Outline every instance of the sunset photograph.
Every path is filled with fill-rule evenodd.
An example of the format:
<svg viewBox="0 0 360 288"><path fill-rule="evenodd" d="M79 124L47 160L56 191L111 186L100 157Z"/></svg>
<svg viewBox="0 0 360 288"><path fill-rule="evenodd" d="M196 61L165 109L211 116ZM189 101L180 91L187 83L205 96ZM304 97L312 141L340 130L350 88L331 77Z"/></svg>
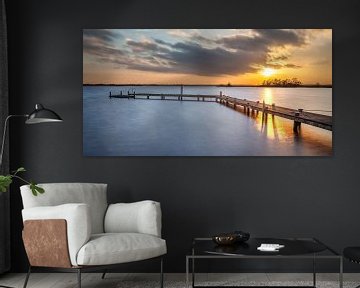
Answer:
<svg viewBox="0 0 360 288"><path fill-rule="evenodd" d="M360 103L356 85L360 72L360 0L316 0L236 1L60 0L50 1L0 0L0 11L0 113L3 125L0 160L0 288L214 288L227 287L360 288L360 270L359 189L360 129L355 127Z"/></svg>
<svg viewBox="0 0 360 288"><path fill-rule="evenodd" d="M332 156L332 29L83 29L83 152L85 156Z"/></svg>

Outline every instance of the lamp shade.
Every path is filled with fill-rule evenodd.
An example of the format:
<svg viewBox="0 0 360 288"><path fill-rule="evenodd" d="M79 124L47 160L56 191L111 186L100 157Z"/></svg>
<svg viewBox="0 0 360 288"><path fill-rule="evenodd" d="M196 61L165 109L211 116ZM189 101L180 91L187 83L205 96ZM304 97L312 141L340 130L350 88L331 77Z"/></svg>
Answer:
<svg viewBox="0 0 360 288"><path fill-rule="evenodd" d="M24 122L27 124L34 124L50 122L61 122L63 121L61 117L56 113L50 109L44 108L44 106L40 104L36 104L35 106L35 110L29 114L26 121Z"/></svg>

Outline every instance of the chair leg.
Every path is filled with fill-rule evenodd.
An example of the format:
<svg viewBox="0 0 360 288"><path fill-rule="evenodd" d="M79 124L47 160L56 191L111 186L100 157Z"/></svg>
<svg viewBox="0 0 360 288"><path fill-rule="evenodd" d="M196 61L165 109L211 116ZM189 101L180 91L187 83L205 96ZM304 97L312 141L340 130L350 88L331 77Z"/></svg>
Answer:
<svg viewBox="0 0 360 288"><path fill-rule="evenodd" d="M23 287L24 288L26 288L28 283L29 278L31 273L31 265L30 265L27 273Z"/></svg>
<svg viewBox="0 0 360 288"><path fill-rule="evenodd" d="M102 275L101 279L105 279L105 276L107 272L107 270L104 270L103 274Z"/></svg>
<svg viewBox="0 0 360 288"><path fill-rule="evenodd" d="M78 288L81 288L81 269L77 269L77 274Z"/></svg>
<svg viewBox="0 0 360 288"><path fill-rule="evenodd" d="M160 287L163 288L164 286L164 280L163 265L163 257L161 257L160 268Z"/></svg>

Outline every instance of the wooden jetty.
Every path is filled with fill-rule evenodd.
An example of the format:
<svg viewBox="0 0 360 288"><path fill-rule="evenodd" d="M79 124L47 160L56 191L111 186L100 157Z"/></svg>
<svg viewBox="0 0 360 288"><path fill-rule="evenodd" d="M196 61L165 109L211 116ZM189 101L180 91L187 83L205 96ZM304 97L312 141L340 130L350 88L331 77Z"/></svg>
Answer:
<svg viewBox="0 0 360 288"><path fill-rule="evenodd" d="M233 108L236 109L237 106L242 106L245 112L249 113L251 111L259 111L265 114L270 114L284 118L289 119L294 121L294 130L300 129L302 123L332 131L332 116L330 116L309 112L305 111L302 109L294 109L278 106L274 104L265 104L264 102L260 103L259 101L252 101L245 99L239 99L232 97L224 96L220 96L219 99L220 103Z"/></svg>
<svg viewBox="0 0 360 288"><path fill-rule="evenodd" d="M231 108L238 110L238 108L242 108L245 113L248 114L252 112L262 112L266 118L268 114L288 119L294 121L294 131L298 132L301 127L301 123L303 123L324 129L332 131L332 116L329 116L305 111L302 109L294 109L278 106L274 104L265 104L264 102L247 100L248 99L240 99L224 95L220 91L220 95L196 95L192 94L150 93L132 93L112 95L110 91L109 97L112 98L139 99L166 100L189 101L193 101L216 102Z"/></svg>
<svg viewBox="0 0 360 288"><path fill-rule="evenodd" d="M119 94L115 95L110 92L109 97L112 98L133 99L142 99L163 100L174 100L187 101L185 100L192 101L198 101L217 102L218 95L202 95L186 94L182 94L160 93L137 93Z"/></svg>

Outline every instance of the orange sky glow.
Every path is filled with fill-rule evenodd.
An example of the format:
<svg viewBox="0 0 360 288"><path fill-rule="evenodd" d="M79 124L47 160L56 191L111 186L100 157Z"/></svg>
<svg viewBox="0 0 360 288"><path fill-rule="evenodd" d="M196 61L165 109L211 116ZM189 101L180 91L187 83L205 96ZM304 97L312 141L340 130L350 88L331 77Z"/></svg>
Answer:
<svg viewBox="0 0 360 288"><path fill-rule="evenodd" d="M85 29L83 33L83 84L207 84L214 85L231 83L233 85L260 85L264 80L276 78L297 78L304 84L332 84L332 29L326 29L186 29L182 30L176 29Z"/></svg>

